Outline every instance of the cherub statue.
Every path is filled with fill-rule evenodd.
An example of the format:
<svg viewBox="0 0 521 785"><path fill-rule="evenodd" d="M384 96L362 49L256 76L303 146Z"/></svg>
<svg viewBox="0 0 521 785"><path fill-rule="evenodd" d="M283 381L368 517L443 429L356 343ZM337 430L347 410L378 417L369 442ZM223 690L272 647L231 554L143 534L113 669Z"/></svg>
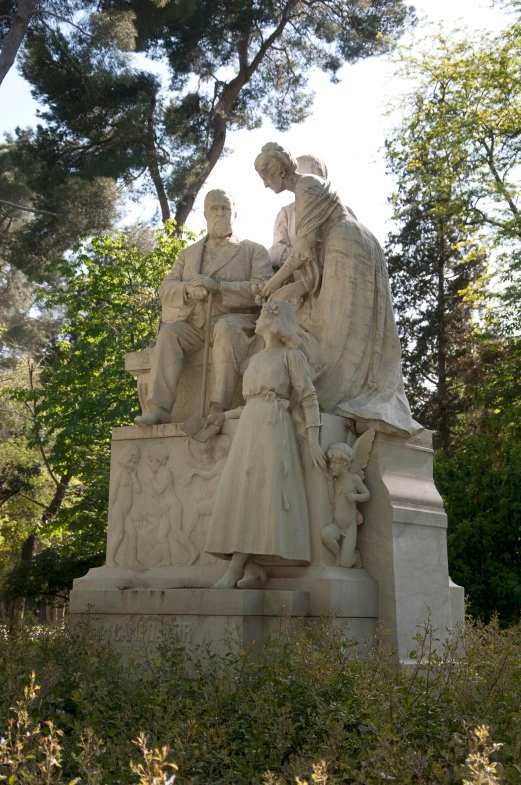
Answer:
<svg viewBox="0 0 521 785"><path fill-rule="evenodd" d="M323 527L321 534L322 542L337 558L337 565L343 567L362 567L360 555L356 549L357 529L363 522L363 516L357 509L357 502L367 502L371 494L363 482L364 471L367 466L375 432L370 428L355 443L352 448L345 443L332 444L327 453L332 483L332 522Z"/></svg>

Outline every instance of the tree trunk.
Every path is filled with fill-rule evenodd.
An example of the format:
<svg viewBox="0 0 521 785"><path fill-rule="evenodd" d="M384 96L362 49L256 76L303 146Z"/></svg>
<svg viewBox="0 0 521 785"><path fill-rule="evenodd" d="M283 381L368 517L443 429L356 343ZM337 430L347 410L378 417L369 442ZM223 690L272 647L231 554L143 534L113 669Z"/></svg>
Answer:
<svg viewBox="0 0 521 785"><path fill-rule="evenodd" d="M69 484L72 478L73 474L65 474L60 479L57 485L52 499L45 509L40 519L40 526L44 526L56 517L62 505ZM38 535L32 534L24 541L21 551L21 562L30 563L36 555L40 542ZM10 625L12 629L23 619L25 607L25 598L19 597L12 602Z"/></svg>
<svg viewBox="0 0 521 785"><path fill-rule="evenodd" d="M269 50L283 34L285 28L289 21L292 10L298 5L299 0L287 0L282 12L279 23L269 36L265 39L259 49L248 64L248 56L249 40L247 35L240 41L238 50L239 66L239 71L235 77L225 85L221 97L215 110L215 116L210 146L206 154L206 166L201 174L190 187L189 191L177 201L175 218L177 226L176 233L180 235L180 227L185 225L198 195L221 156L223 151L226 139L228 118L231 110L241 90L250 80L259 67Z"/></svg>
<svg viewBox="0 0 521 785"><path fill-rule="evenodd" d="M25 597L17 597L10 602L9 623L10 630L14 629L20 624L24 617L25 611ZM33 534L28 537L24 542L21 549L21 561L24 563L30 563L36 554L40 543L38 536Z"/></svg>
<svg viewBox="0 0 521 785"><path fill-rule="evenodd" d="M163 224L170 219L171 214L167 196L162 180L159 168L155 138L154 125L154 113L156 101L155 96L153 96L148 113L147 124L150 149L150 154L148 168L150 175L155 187L161 210Z"/></svg>
<svg viewBox="0 0 521 785"><path fill-rule="evenodd" d="M149 164L149 172L155 187L161 210L162 222L164 223L171 218L171 214L167 196L164 188L157 164Z"/></svg>
<svg viewBox="0 0 521 785"><path fill-rule="evenodd" d="M73 475L68 473L61 477L59 482L56 487L54 495L51 501L42 514L40 521L40 526L43 527L48 523L55 518L59 511L63 502L67 489Z"/></svg>
<svg viewBox="0 0 521 785"><path fill-rule="evenodd" d="M13 19L11 27L9 31L3 40L2 46L0 52L0 86L14 62L17 54L25 36L26 32L39 0L18 0L17 12Z"/></svg>

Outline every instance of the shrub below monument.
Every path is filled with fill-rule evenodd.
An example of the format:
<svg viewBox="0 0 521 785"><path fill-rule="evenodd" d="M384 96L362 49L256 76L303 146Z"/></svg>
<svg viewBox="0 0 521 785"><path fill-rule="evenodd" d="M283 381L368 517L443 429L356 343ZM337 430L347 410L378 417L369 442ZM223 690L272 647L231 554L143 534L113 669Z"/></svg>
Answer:
<svg viewBox="0 0 521 785"><path fill-rule="evenodd" d="M369 645L364 659L328 625L312 634L287 629L284 625L253 663L246 652L219 657L208 654L202 667L189 662L173 636L158 655L122 665L110 645L91 629L88 618L79 626L27 628L1 635L0 653L0 777L10 782L69 783L73 780L90 785L110 783L168 783L174 775L176 785L238 785L295 783L297 777L334 785L341 783L455 785L463 780L473 783L516 783L521 781L521 627L501 630L495 620L488 626L469 622L461 638L435 654L429 623L416 637L412 668L398 670L384 639ZM497 761L497 774L488 757ZM33 668L36 682L29 686Z"/></svg>

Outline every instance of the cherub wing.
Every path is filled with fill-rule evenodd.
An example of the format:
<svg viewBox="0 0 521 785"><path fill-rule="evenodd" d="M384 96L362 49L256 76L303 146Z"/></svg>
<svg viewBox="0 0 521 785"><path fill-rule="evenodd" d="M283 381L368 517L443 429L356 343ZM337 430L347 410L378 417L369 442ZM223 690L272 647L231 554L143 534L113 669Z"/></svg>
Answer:
<svg viewBox="0 0 521 785"><path fill-rule="evenodd" d="M357 474L362 480L364 479L365 471L364 471L367 466L375 435L374 429L370 429L362 434L353 446L353 458L350 470L352 474Z"/></svg>

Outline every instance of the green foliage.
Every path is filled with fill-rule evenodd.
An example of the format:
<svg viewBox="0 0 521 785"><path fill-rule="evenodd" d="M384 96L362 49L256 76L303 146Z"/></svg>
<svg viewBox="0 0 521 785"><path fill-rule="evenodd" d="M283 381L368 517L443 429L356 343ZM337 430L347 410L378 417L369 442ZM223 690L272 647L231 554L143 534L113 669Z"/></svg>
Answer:
<svg viewBox="0 0 521 785"><path fill-rule="evenodd" d="M160 313L156 292L160 283L173 264L185 241L175 237L169 225L157 233L146 232L133 238L124 235L102 236L81 242L67 260L57 260L49 271L50 282L41 281L39 295L41 306L48 310L62 313L63 324L58 341L45 356L40 368L39 385L13 391L14 399L26 405L34 416L28 443L45 451L50 470L55 478L69 478L65 502L57 516L44 525L43 534L47 537L64 530L69 534L62 547L87 555L99 553L105 536L108 492L111 428L131 422L137 403L134 378L124 371L124 353L143 349L153 341ZM54 284L56 274L62 285Z"/></svg>
<svg viewBox="0 0 521 785"><path fill-rule="evenodd" d="M53 214L27 212L2 204L0 212L0 264L3 276L13 269L30 275L41 273L51 261L72 247L81 234L105 232L113 227L120 213L121 192L107 172L93 172L81 178L60 153L59 143L45 126L38 126L37 130L18 129L0 145L0 190L4 199L24 207L47 211Z"/></svg>
<svg viewBox="0 0 521 785"><path fill-rule="evenodd" d="M464 585L471 615L487 620L496 612L503 624L519 621L521 608L521 506L519 490L521 482L521 341L513 340L509 342L485 343L481 350L477 384L467 390L471 401L469 414L460 422L450 455L438 453L435 460L435 480L444 499L449 520L448 542L451 576L457 583Z"/></svg>
<svg viewBox="0 0 521 785"><path fill-rule="evenodd" d="M398 182L393 201L398 229L389 239L390 269L404 349L406 375L415 409L426 425L437 430L439 445L448 448L459 415L467 410L466 374L473 371L475 345L471 336L477 325L472 313L477 299L486 298L492 311L488 320L496 334L510 335L519 328L519 268L521 257L521 216L518 206L520 191L518 173L521 162L521 21L517 18L500 34L481 33L473 36L466 30L438 34L427 39L419 54L411 50L402 51L402 75L414 81L414 88L401 103L405 113L387 143L388 165ZM484 261L487 256L492 261L485 277Z"/></svg>
<svg viewBox="0 0 521 785"><path fill-rule="evenodd" d="M287 785L312 779L315 783L377 785L391 780L399 785L461 785L463 779L477 785L496 781L511 785L519 782L518 764L521 754L520 695L521 628L500 629L495 621L487 627L470 621L459 639L440 650L428 622L415 637L411 668L397 668L383 637L368 644L361 658L337 628L327 621L312 630L292 629L284 620L255 660L247 650L219 656L201 653L203 665L195 665L182 650L173 630L157 653L121 663L109 643L86 619L73 626L20 629L0 639L0 734L5 738L0 749L0 775L19 774L24 767L36 774L36 783L48 781L36 773L47 757L43 746L53 731L56 742L55 756L60 762L49 782L129 783L134 772L142 782L167 782L175 770L178 785ZM40 690L36 693L34 677L26 687L31 671L35 669Z"/></svg>
<svg viewBox="0 0 521 785"><path fill-rule="evenodd" d="M46 599L51 603L57 599L66 601L74 580L86 574L90 568L101 566L105 560L104 551L87 557L83 557L74 553L70 554L64 553L58 547L50 547L44 549L31 560L16 563L3 582L3 594L6 601L10 601L22 597L27 599L38 600Z"/></svg>
<svg viewBox="0 0 521 785"><path fill-rule="evenodd" d="M29 409L21 402L13 399L12 391L24 394L29 390L30 369L34 364L26 357L21 357L14 367L4 369L0 376L0 587L6 575L19 560L22 544L37 527L43 511L53 494L53 484L47 470L40 451L36 446L30 444L28 439L34 422Z"/></svg>
<svg viewBox="0 0 521 785"><path fill-rule="evenodd" d="M449 552L451 577L465 587L472 615L489 620L496 610L504 624L518 620L521 606L521 512L517 496L521 472L521 433L518 426L521 402L520 288L521 236L519 167L521 163L521 22L518 2L505 2L517 15L501 34L483 33L472 35L466 30L429 37L421 51L402 51L403 75L414 81L414 88L402 99L403 117L386 144L389 167L398 180L393 200L397 229L389 238L389 266L403 348L407 391L421 423L436 430L435 443L445 451L436 455L436 481L444 499L449 519Z"/></svg>
<svg viewBox="0 0 521 785"><path fill-rule="evenodd" d="M15 716L9 719L6 737L0 739L0 771L7 771L9 785L18 785L30 783L37 785L48 785L65 782L72 785L82 781L81 776L69 782L62 774L62 752L61 743L63 731L56 728L52 721L47 721L41 724L34 721L31 710L40 689L33 670L29 683L24 689L23 698L17 701L11 712ZM161 751L148 749L146 734L141 734L134 743L139 746L143 756L143 763L130 762L130 770L138 776L140 785L169 785L176 779L163 776L170 769L177 769L176 765L167 761L169 750L166 745ZM85 776L85 782L89 785L102 785L102 771L98 764L97 759L102 751L101 744L88 728L80 741L78 754L73 756L81 775ZM7 779L7 775L0 774L0 779Z"/></svg>

